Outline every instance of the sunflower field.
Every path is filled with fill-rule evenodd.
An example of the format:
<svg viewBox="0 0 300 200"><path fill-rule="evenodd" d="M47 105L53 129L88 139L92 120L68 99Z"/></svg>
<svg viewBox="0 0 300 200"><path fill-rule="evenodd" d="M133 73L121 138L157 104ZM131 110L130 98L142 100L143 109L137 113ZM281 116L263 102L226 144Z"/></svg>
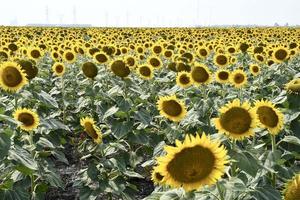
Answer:
<svg viewBox="0 0 300 200"><path fill-rule="evenodd" d="M52 199L111 200L123 199L168 200L300 200L300 29L280 27L248 28L87 28L9 27L1 26L0 36L0 200Z"/></svg>

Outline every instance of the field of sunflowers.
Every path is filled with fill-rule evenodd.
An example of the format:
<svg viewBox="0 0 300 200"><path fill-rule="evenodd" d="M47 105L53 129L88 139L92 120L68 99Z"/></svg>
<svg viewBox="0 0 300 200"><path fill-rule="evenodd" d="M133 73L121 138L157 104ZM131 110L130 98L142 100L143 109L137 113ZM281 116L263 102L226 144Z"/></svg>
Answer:
<svg viewBox="0 0 300 200"><path fill-rule="evenodd" d="M52 199L109 200L121 199L170 200L300 200L300 29L280 27L272 28L90 28L2 27L0 34L0 200Z"/></svg>

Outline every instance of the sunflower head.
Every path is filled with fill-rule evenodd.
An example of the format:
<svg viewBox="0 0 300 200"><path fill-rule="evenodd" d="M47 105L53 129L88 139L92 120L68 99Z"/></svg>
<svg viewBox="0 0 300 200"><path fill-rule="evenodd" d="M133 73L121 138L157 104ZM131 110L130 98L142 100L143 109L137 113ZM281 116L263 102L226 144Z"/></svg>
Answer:
<svg viewBox="0 0 300 200"><path fill-rule="evenodd" d="M182 88L187 88L193 84L193 81L190 73L185 71L181 71L183 72L179 72L177 75L176 80L176 84Z"/></svg>
<svg viewBox="0 0 300 200"><path fill-rule="evenodd" d="M216 72L215 77L215 78L218 83L223 83L221 84L225 83L228 83L230 79L229 80L230 76L230 71L225 69L220 69Z"/></svg>
<svg viewBox="0 0 300 200"><path fill-rule="evenodd" d="M18 63L20 64L21 68L26 73L26 77L29 81L30 80L36 77L38 73L38 68L34 65L33 64L33 63L28 60L19 60Z"/></svg>
<svg viewBox="0 0 300 200"><path fill-rule="evenodd" d="M81 118L80 121L81 126L84 127L85 132L93 139L95 143L100 144L102 141L102 134L100 130L95 124L95 122L93 118L89 117L83 117L85 118Z"/></svg>
<svg viewBox="0 0 300 200"><path fill-rule="evenodd" d="M212 79L211 77L211 73L207 66L203 65L198 65L193 67L191 72L191 76L193 80L195 85L206 84L210 83Z"/></svg>
<svg viewBox="0 0 300 200"><path fill-rule="evenodd" d="M39 118L38 114L34 111L30 109L24 108L19 108L14 111L13 116L15 120L21 123L19 126L22 130L29 131L31 131L37 128L39 124Z"/></svg>
<svg viewBox="0 0 300 200"><path fill-rule="evenodd" d="M152 56L148 58L148 64L152 66L154 69L158 69L162 67L162 62L160 58L155 56Z"/></svg>
<svg viewBox="0 0 300 200"><path fill-rule="evenodd" d="M120 78L124 78L126 77L130 74L130 70L129 68L123 60L116 60L112 62L110 66L111 71L117 76L122 77Z"/></svg>
<svg viewBox="0 0 300 200"><path fill-rule="evenodd" d="M147 80L149 80L153 78L153 68L149 65L142 65L140 66L136 69L139 76L144 79Z"/></svg>
<svg viewBox="0 0 300 200"><path fill-rule="evenodd" d="M100 64L104 64L105 63L109 60L107 55L105 54L107 53L101 52L103 53L98 53L94 54L94 57L96 61Z"/></svg>
<svg viewBox="0 0 300 200"><path fill-rule="evenodd" d="M289 52L288 49L287 49L283 47L279 47L275 49L273 53L273 58L275 62L280 63L284 61L288 60L289 56Z"/></svg>
<svg viewBox="0 0 300 200"><path fill-rule="evenodd" d="M279 133L283 128L284 120L284 116L275 106L272 102L266 100L262 100L260 101L256 101L254 107L254 109L256 113L260 123L259 122L259 126L263 128L267 128L271 134L275 135Z"/></svg>
<svg viewBox="0 0 300 200"><path fill-rule="evenodd" d="M216 54L214 57L214 64L219 67L225 67L229 64L229 60L230 61L228 56L225 54Z"/></svg>
<svg viewBox="0 0 300 200"><path fill-rule="evenodd" d="M298 174L297 174L290 180L285 184L285 188L283 192L283 199L286 200L296 200L300 199L300 175Z"/></svg>
<svg viewBox="0 0 300 200"><path fill-rule="evenodd" d="M98 73L98 69L96 65L92 62L85 62L82 66L82 71L85 76L92 79L96 77Z"/></svg>
<svg viewBox="0 0 300 200"><path fill-rule="evenodd" d="M298 94L300 93L300 78L295 78L297 79L294 79L289 82L285 85L285 88L288 92Z"/></svg>
<svg viewBox="0 0 300 200"><path fill-rule="evenodd" d="M63 75L65 72L65 65L63 63L57 62L53 64L52 69L53 73L57 76L63 76Z"/></svg>
<svg viewBox="0 0 300 200"><path fill-rule="evenodd" d="M74 63L76 60L76 55L74 51L68 50L64 52L63 56L64 60L68 62L69 63Z"/></svg>
<svg viewBox="0 0 300 200"><path fill-rule="evenodd" d="M175 147L171 146L166 146L165 149L167 155L157 158L158 165L155 171L159 172L162 177L163 183L171 186L176 188L183 187L187 191L189 191L201 188L202 186L215 184L218 179L225 173L225 166L228 162L227 154L227 150L222 146L220 146L220 142L212 140L203 133L201 137L197 134L195 137L191 135L186 135L185 140L181 142L177 140Z"/></svg>
<svg viewBox="0 0 300 200"><path fill-rule="evenodd" d="M258 76L256 75L260 74L260 66L256 64L251 64L250 67L250 71L253 76Z"/></svg>
<svg viewBox="0 0 300 200"><path fill-rule="evenodd" d="M246 73L242 70L240 69L236 69L238 70L234 70L231 74L231 78L230 76L231 82L236 88L240 88L247 84L247 77Z"/></svg>
<svg viewBox="0 0 300 200"><path fill-rule="evenodd" d="M252 130L256 127L257 121L255 111L251 108L249 103L245 101L242 105L239 99L236 99L219 109L220 116L218 118L214 118L213 121L219 133L223 133L225 134L230 138L236 140L242 140L246 137L252 136L254 135L254 131Z"/></svg>
<svg viewBox="0 0 300 200"><path fill-rule="evenodd" d="M26 74L16 62L5 62L0 65L0 87L5 90L7 91L16 92L21 89L24 85L26 85L28 81L27 82Z"/></svg>
<svg viewBox="0 0 300 200"><path fill-rule="evenodd" d="M177 122L181 121L186 115L187 111L185 106L183 102L177 99L175 95L171 95L173 96L166 96L160 97L157 103L158 110L160 111L160 115L163 116L172 121Z"/></svg>
<svg viewBox="0 0 300 200"><path fill-rule="evenodd" d="M36 60L42 57L42 52L39 48L33 47L31 48L29 48L27 52L29 57L30 58Z"/></svg>

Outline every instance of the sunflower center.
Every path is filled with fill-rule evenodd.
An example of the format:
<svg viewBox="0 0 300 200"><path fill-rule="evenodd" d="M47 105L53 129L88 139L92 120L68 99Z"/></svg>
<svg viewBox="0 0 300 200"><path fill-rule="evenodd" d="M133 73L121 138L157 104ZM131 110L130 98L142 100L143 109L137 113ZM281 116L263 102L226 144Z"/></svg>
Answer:
<svg viewBox="0 0 300 200"><path fill-rule="evenodd" d="M87 133L88 133L88 135L94 139L97 139L98 137L98 135L96 131L93 126L94 125L88 122L87 121L84 125L85 128Z"/></svg>
<svg viewBox="0 0 300 200"><path fill-rule="evenodd" d="M160 61L159 60L155 58L151 58L149 62L150 62L150 64L154 67L159 67L160 65Z"/></svg>
<svg viewBox="0 0 300 200"><path fill-rule="evenodd" d="M5 85L9 86L10 87L14 87L19 85L22 81L22 76L20 72L17 68L8 66L8 67L5 68L3 73L2 74L2 79Z"/></svg>
<svg viewBox="0 0 300 200"><path fill-rule="evenodd" d="M256 66L253 66L252 68L253 72L257 73L259 70L260 69Z"/></svg>
<svg viewBox="0 0 300 200"><path fill-rule="evenodd" d="M246 132L251 128L251 124L252 120L250 115L248 111L242 108L237 107L233 107L223 114L221 115L220 119L221 125L225 130L235 134L242 134Z"/></svg>
<svg viewBox="0 0 300 200"><path fill-rule="evenodd" d="M31 114L27 113L21 113L20 115L19 113L18 120L18 121L22 122L24 126L30 126L34 124L34 118Z"/></svg>
<svg viewBox="0 0 300 200"><path fill-rule="evenodd" d="M65 58L66 56L66 59L70 61L74 59L74 54L70 52L67 52Z"/></svg>
<svg viewBox="0 0 300 200"><path fill-rule="evenodd" d="M242 83L243 82L245 78L243 74L238 73L238 75L237 73L234 77L234 82L238 84Z"/></svg>
<svg viewBox="0 0 300 200"><path fill-rule="evenodd" d="M182 74L184 75L181 75L179 79L180 83L185 85L189 83L190 83L190 79L186 74Z"/></svg>
<svg viewBox="0 0 300 200"><path fill-rule="evenodd" d="M275 58L279 60L284 60L287 56L288 55L287 51L283 49L280 49L276 51L275 54Z"/></svg>
<svg viewBox="0 0 300 200"><path fill-rule="evenodd" d="M107 55L101 54L97 54L95 57L98 62L100 63L104 63L109 59L105 56Z"/></svg>
<svg viewBox="0 0 300 200"><path fill-rule="evenodd" d="M208 54L206 49L200 49L199 51L200 55L204 57L208 55L206 54Z"/></svg>
<svg viewBox="0 0 300 200"><path fill-rule="evenodd" d="M228 60L226 56L222 55L218 55L216 59L217 64L221 65L223 65L221 66L226 65Z"/></svg>
<svg viewBox="0 0 300 200"><path fill-rule="evenodd" d="M221 71L222 72L218 73L218 77L222 80L227 80L229 78L229 74L227 72Z"/></svg>
<svg viewBox="0 0 300 200"><path fill-rule="evenodd" d="M63 72L63 66L61 65L57 65L55 69L57 73L59 73Z"/></svg>
<svg viewBox="0 0 300 200"><path fill-rule="evenodd" d="M163 111L167 114L171 116L178 116L182 113L182 109L181 105L176 101L174 100L171 100L163 102L162 107Z"/></svg>
<svg viewBox="0 0 300 200"><path fill-rule="evenodd" d="M262 106L257 109L257 113L259 117L260 122L265 125L269 127L276 127L279 121L278 117L276 113L272 108L266 106Z"/></svg>
<svg viewBox="0 0 300 200"><path fill-rule="evenodd" d="M151 72L151 71L148 67L144 66L145 67L141 67L139 70L140 74L144 76L148 76L146 77L150 76Z"/></svg>
<svg viewBox="0 0 300 200"><path fill-rule="evenodd" d="M185 148L180 152L174 155L174 157L171 162L167 165L167 169L171 176L177 181L184 183L194 183L202 180L209 176L214 168L215 158L212 152L208 149L201 146L194 146L196 147Z"/></svg>
<svg viewBox="0 0 300 200"><path fill-rule="evenodd" d="M202 83L208 80L209 76L208 72L202 67L196 67L192 72L192 76L194 81Z"/></svg>
<svg viewBox="0 0 300 200"><path fill-rule="evenodd" d="M124 62L120 60L115 61L111 66L111 69L114 74L120 77L125 77L129 75L130 73L130 69L126 66Z"/></svg>
<svg viewBox="0 0 300 200"><path fill-rule="evenodd" d="M32 50L30 53L33 58L39 58L41 56L39 51L37 50Z"/></svg>

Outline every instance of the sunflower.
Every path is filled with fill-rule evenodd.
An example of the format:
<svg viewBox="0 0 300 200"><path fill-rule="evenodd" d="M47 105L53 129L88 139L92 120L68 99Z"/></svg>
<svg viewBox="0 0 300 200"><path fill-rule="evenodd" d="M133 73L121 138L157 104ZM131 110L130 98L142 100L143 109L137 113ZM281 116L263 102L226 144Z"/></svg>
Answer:
<svg viewBox="0 0 300 200"><path fill-rule="evenodd" d="M82 66L82 68L81 68L84 75L87 77L92 79L96 77L98 73L98 69L96 65L92 62L85 62Z"/></svg>
<svg viewBox="0 0 300 200"><path fill-rule="evenodd" d="M101 52L103 53L99 52L101 53L95 53L93 57L94 57L94 58L99 64L103 64L107 62L109 59L107 55L105 54L107 53Z"/></svg>
<svg viewBox="0 0 300 200"><path fill-rule="evenodd" d="M283 192L283 196L284 200L296 200L300 199L300 174L297 174L290 180L285 184L285 188Z"/></svg>
<svg viewBox="0 0 300 200"><path fill-rule="evenodd" d="M191 73L192 80L193 80L195 85L206 84L210 83L212 79L211 77L211 73L207 66L203 65L193 66Z"/></svg>
<svg viewBox="0 0 300 200"><path fill-rule="evenodd" d="M177 122L181 121L186 115L187 111L183 101L177 99L175 95L171 95L173 96L166 96L160 97L157 103L158 110L160 111L160 115L163 116L172 121Z"/></svg>
<svg viewBox="0 0 300 200"><path fill-rule="evenodd" d="M110 66L111 71L117 76L122 77L120 78L124 78L126 77L130 74L130 70L129 68L123 60L116 60L112 62Z"/></svg>
<svg viewBox="0 0 300 200"><path fill-rule="evenodd" d="M81 118L80 121L81 126L84 127L85 132L93 139L95 143L100 144L102 141L102 134L100 130L95 124L95 122L93 118L89 117L83 117L85 118Z"/></svg>
<svg viewBox="0 0 300 200"><path fill-rule="evenodd" d="M256 75L260 74L260 66L256 64L252 64L248 67L250 67L250 71L253 76L258 76Z"/></svg>
<svg viewBox="0 0 300 200"><path fill-rule="evenodd" d="M187 88L193 84L193 80L191 74L189 72L183 71L181 72L179 72L176 77L176 84L182 88Z"/></svg>
<svg viewBox="0 0 300 200"><path fill-rule="evenodd" d="M175 188L183 187L187 191L195 190L200 188L206 185L211 185L216 183L221 177L225 172L225 166L228 162L227 151L224 146L220 146L220 141L215 141L211 140L209 136L206 136L204 132L201 137L197 134L195 137L191 135L186 135L185 140L182 142L176 140L176 146L166 146L165 149L167 155L157 158L158 165L154 171L159 172L162 177L163 183Z"/></svg>
<svg viewBox="0 0 300 200"><path fill-rule="evenodd" d="M16 92L22 88L28 82L26 76L26 74L17 63L13 62L5 62L0 65L0 87L5 90L7 91Z"/></svg>
<svg viewBox="0 0 300 200"><path fill-rule="evenodd" d="M298 94L300 93L300 78L295 78L297 79L294 79L289 82L285 85L285 88L288 92Z"/></svg>
<svg viewBox="0 0 300 200"><path fill-rule="evenodd" d="M234 70L231 74L230 78L230 82L237 88L241 88L242 87L246 84L247 84L247 77L246 73L242 70L240 69L236 69L238 70Z"/></svg>
<svg viewBox="0 0 300 200"><path fill-rule="evenodd" d="M36 77L38 73L38 68L34 65L33 64L33 63L27 60L19 60L18 62L21 67L21 69L26 73L26 77L29 81L30 80Z"/></svg>
<svg viewBox="0 0 300 200"><path fill-rule="evenodd" d="M209 49L205 47L200 47L197 51L200 58L205 59L208 57L209 53Z"/></svg>
<svg viewBox="0 0 300 200"><path fill-rule="evenodd" d="M39 118L38 114L34 111L30 109L24 108L19 108L14 111L13 116L16 121L17 121L22 123L18 126L23 130L28 131L31 131L37 128L39 124Z"/></svg>
<svg viewBox="0 0 300 200"><path fill-rule="evenodd" d="M251 108L249 103L245 102L241 104L239 99L236 99L219 109L220 114L219 118L214 118L213 121L217 130L221 133L228 135L231 139L242 140L246 137L252 136L254 135L254 131L252 130L256 127L257 121L255 111Z"/></svg>
<svg viewBox="0 0 300 200"><path fill-rule="evenodd" d="M221 84L225 83L228 83L230 79L229 80L230 76L230 71L225 69L218 69L220 70L216 71L215 76L215 78L218 83L223 83Z"/></svg>
<svg viewBox="0 0 300 200"><path fill-rule="evenodd" d="M74 63L76 60L76 55L74 51L68 50L64 52L63 55L64 60L70 63Z"/></svg>
<svg viewBox="0 0 300 200"><path fill-rule="evenodd" d="M36 60L42 57L42 51L38 48L34 47L30 47L32 48L29 48L27 52L29 57L30 58Z"/></svg>
<svg viewBox="0 0 300 200"><path fill-rule="evenodd" d="M273 53L273 58L275 62L280 63L288 59L289 55L289 53L288 49L287 49L283 47L279 47L275 49Z"/></svg>
<svg viewBox="0 0 300 200"><path fill-rule="evenodd" d="M152 56L148 58L148 64L152 66L154 69L158 69L162 67L162 62L159 57L155 56Z"/></svg>
<svg viewBox="0 0 300 200"><path fill-rule="evenodd" d="M52 69L52 70L56 76L63 76L63 75L65 72L65 65L63 63L57 62L53 64Z"/></svg>
<svg viewBox="0 0 300 200"><path fill-rule="evenodd" d="M149 80L153 78L153 68L149 65L145 64L140 66L136 69L136 70L140 77L146 80Z"/></svg>
<svg viewBox="0 0 300 200"><path fill-rule="evenodd" d="M224 67L228 65L230 61L228 56L225 54L216 54L214 57L214 64L219 67Z"/></svg>
<svg viewBox="0 0 300 200"><path fill-rule="evenodd" d="M254 107L254 109L256 113L260 123L259 126L263 128L267 128L271 134L275 135L279 133L283 128L284 115L278 110L272 102L266 100L262 100L260 101L256 101Z"/></svg>
<svg viewBox="0 0 300 200"><path fill-rule="evenodd" d="M154 183L154 184L158 185L159 184L163 184L164 180L163 181L164 176L161 175L161 172L159 172L157 167L158 166L154 167L151 175L151 179Z"/></svg>

